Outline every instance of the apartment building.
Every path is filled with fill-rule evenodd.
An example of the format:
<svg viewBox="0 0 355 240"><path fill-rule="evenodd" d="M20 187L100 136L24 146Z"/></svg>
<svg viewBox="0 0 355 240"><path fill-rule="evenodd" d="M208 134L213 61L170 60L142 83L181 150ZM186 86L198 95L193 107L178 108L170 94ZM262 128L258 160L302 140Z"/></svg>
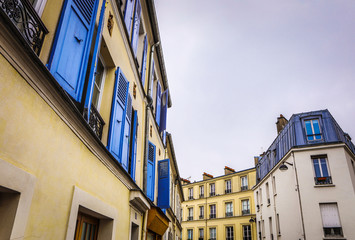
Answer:
<svg viewBox="0 0 355 240"><path fill-rule="evenodd" d="M172 105L155 8L154 0L20 0L16 1L2 1L0 5L0 160L0 198L4 204L0 205L0 239L157 239L161 239L168 228L179 228L175 212L183 198L178 184L171 186L175 198L181 197L173 205L158 207L160 199L170 197L170 192L159 192L159 164L163 161L171 162L171 179L179 179L178 170L172 144L168 145L166 128L167 110Z"/></svg>
<svg viewBox="0 0 355 240"><path fill-rule="evenodd" d="M300 239L304 240L323 239L355 239L355 213L353 204L355 200L355 148L349 135L342 130L328 110L321 110L291 115L289 121L281 115L278 119L277 124L278 135L266 152L256 159L257 179L257 184L253 187L255 200L258 239L279 240Z"/></svg>
<svg viewBox="0 0 355 240"><path fill-rule="evenodd" d="M226 166L224 170L224 175L216 177L203 172L203 180L191 183L187 179L182 179L184 196L185 200L182 205L183 209L183 232L182 239L187 240L195 240L211 239L209 240L224 239L230 240L237 239L243 239L247 240L256 239L255 212L253 193L251 189L255 184L256 177L255 168L248 169L236 172L231 168Z"/></svg>

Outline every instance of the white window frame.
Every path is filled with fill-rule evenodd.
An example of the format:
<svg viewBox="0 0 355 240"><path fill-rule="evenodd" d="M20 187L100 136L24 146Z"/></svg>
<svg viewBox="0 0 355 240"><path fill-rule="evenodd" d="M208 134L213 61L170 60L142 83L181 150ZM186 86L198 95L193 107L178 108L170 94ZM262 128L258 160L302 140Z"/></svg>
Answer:
<svg viewBox="0 0 355 240"><path fill-rule="evenodd" d="M215 183L210 183L210 196L214 196L215 194Z"/></svg>
<svg viewBox="0 0 355 240"><path fill-rule="evenodd" d="M200 187L199 185L200 197L203 196L204 196L204 185L201 185Z"/></svg>
<svg viewBox="0 0 355 240"><path fill-rule="evenodd" d="M100 109L103 93L105 83L106 75L107 68L102 56L100 55L98 60L101 61L102 67L103 65L103 70L101 83L100 90L97 86L96 81L96 75L95 77L94 88L97 87L97 88L99 92L99 97L96 109L98 112ZM92 90L94 91L94 89Z"/></svg>
<svg viewBox="0 0 355 240"><path fill-rule="evenodd" d="M37 13L39 17L41 17L43 13L45 5L46 5L47 1L48 0L35 0L33 6L33 7Z"/></svg>
<svg viewBox="0 0 355 240"><path fill-rule="evenodd" d="M225 204L226 212L226 216L229 212L230 213L233 215L233 202L226 202Z"/></svg>
<svg viewBox="0 0 355 240"><path fill-rule="evenodd" d="M319 141L323 139L321 126L320 123L320 119L318 118L315 118L311 119L306 119L304 120L304 124L306 136L307 141ZM318 122L320 139L316 139L316 134L315 134L313 121L317 121ZM306 122L310 122L311 126L312 134L309 134L307 133ZM310 137L311 135L313 139L308 139L308 137Z"/></svg>
<svg viewBox="0 0 355 240"><path fill-rule="evenodd" d="M217 231L216 227L213 227L209 228L209 239L213 239L216 240L217 235Z"/></svg>
<svg viewBox="0 0 355 240"><path fill-rule="evenodd" d="M232 226L226 226L226 240L234 240L234 227Z"/></svg>
<svg viewBox="0 0 355 240"><path fill-rule="evenodd" d="M187 189L189 190L189 199L193 199L193 188L192 188Z"/></svg>
<svg viewBox="0 0 355 240"><path fill-rule="evenodd" d="M230 193L232 192L231 180L229 179L225 181L226 190L225 188L227 194L227 192Z"/></svg>

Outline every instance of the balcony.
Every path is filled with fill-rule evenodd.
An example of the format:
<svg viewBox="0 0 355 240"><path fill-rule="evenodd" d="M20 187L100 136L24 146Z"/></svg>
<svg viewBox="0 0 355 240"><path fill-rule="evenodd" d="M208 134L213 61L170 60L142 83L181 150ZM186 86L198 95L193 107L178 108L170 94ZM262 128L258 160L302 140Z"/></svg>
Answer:
<svg viewBox="0 0 355 240"><path fill-rule="evenodd" d="M231 193L231 189L226 189L225 192L225 194Z"/></svg>
<svg viewBox="0 0 355 240"><path fill-rule="evenodd" d="M193 196L189 196L188 199L189 200L193 200L194 199Z"/></svg>
<svg viewBox="0 0 355 240"><path fill-rule="evenodd" d="M233 213L231 212L226 212L226 217L232 217L233 215Z"/></svg>
<svg viewBox="0 0 355 240"><path fill-rule="evenodd" d="M10 21L11 21L14 26L37 55L39 55L43 44L44 38L48 31L38 15L31 4L28 0L0 0L0 9L1 14Z"/></svg>
<svg viewBox="0 0 355 240"><path fill-rule="evenodd" d="M204 219L204 215L200 215L199 218L200 219Z"/></svg>
<svg viewBox="0 0 355 240"><path fill-rule="evenodd" d="M328 177L317 177L313 178L315 179L315 184L318 185L332 184L332 179L329 175Z"/></svg>
<svg viewBox="0 0 355 240"><path fill-rule="evenodd" d="M199 197L200 198L204 198L204 194L200 194Z"/></svg>
<svg viewBox="0 0 355 240"><path fill-rule="evenodd" d="M93 105L91 105L90 112L89 126L91 127L91 128L95 133L100 140L102 137L103 125L104 127L105 123L101 116L97 110ZM87 110L83 112L85 117L87 114Z"/></svg>
<svg viewBox="0 0 355 240"><path fill-rule="evenodd" d="M188 216L187 220L189 221L193 220L193 216Z"/></svg>
<svg viewBox="0 0 355 240"><path fill-rule="evenodd" d="M210 195L211 196L215 196L215 192L211 192Z"/></svg>
<svg viewBox="0 0 355 240"><path fill-rule="evenodd" d="M242 210L242 215L249 215L250 213L250 209L245 209L247 210Z"/></svg>
<svg viewBox="0 0 355 240"><path fill-rule="evenodd" d="M215 219L216 218L216 214L210 214L210 219Z"/></svg>
<svg viewBox="0 0 355 240"><path fill-rule="evenodd" d="M245 191L248 190L248 186L241 186L241 191Z"/></svg>

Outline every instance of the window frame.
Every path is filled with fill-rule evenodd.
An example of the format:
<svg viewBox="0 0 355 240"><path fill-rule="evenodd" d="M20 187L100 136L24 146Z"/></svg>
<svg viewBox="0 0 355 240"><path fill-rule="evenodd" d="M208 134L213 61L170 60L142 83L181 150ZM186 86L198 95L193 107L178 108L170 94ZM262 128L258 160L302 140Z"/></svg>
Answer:
<svg viewBox="0 0 355 240"><path fill-rule="evenodd" d="M242 215L250 215L250 200L248 199L242 199L241 202ZM245 207L244 203L248 203L246 205L247 208L245 210L244 206Z"/></svg>
<svg viewBox="0 0 355 240"><path fill-rule="evenodd" d="M204 212L204 206L199 206L199 219L204 219L204 214L205 210Z"/></svg>
<svg viewBox="0 0 355 240"><path fill-rule="evenodd" d="M189 240L193 240L193 229L187 229L187 239Z"/></svg>
<svg viewBox="0 0 355 240"><path fill-rule="evenodd" d="M199 197L202 198L204 197L204 185L200 185L199 188Z"/></svg>
<svg viewBox="0 0 355 240"><path fill-rule="evenodd" d="M313 170L315 185L332 185L333 183L333 178L332 180L330 169L328 160L327 155L318 155L316 156L311 156L312 166L313 166ZM327 172L328 176L325 176L324 170L328 171ZM320 175L318 177L317 175L317 171ZM317 160L317 165L316 163ZM325 169L324 168L325 165Z"/></svg>
<svg viewBox="0 0 355 240"><path fill-rule="evenodd" d="M217 212L216 205L217 204L211 204L209 205L210 209L210 219L216 219L217 217L216 210Z"/></svg>
<svg viewBox="0 0 355 240"><path fill-rule="evenodd" d="M232 191L232 183L231 179L229 179L225 181L225 191L226 195L227 193L231 193Z"/></svg>
<svg viewBox="0 0 355 240"><path fill-rule="evenodd" d="M188 198L189 200L193 200L194 199L193 196L193 187L189 188L188 187L189 194Z"/></svg>
<svg viewBox="0 0 355 240"><path fill-rule="evenodd" d="M251 225L242 225L242 234L243 240L252 240L252 234ZM247 227L250 229L246 229L248 234L247 235L249 236L245 236L245 228Z"/></svg>
<svg viewBox="0 0 355 240"><path fill-rule="evenodd" d="M217 228L215 227L210 227L209 230L209 240L216 240L217 238ZM214 236L210 236L213 235L210 233L213 233Z"/></svg>
<svg viewBox="0 0 355 240"><path fill-rule="evenodd" d="M231 201L227 202L225 204L225 215L226 217L230 217L233 216L234 211L233 206L233 202Z"/></svg>
<svg viewBox="0 0 355 240"><path fill-rule="evenodd" d="M303 123L304 127L306 141L309 142L322 141L323 139L323 135L321 123L321 117L311 117L303 119ZM319 133L315 133L314 121L317 121L318 123ZM307 130L307 124L309 121L311 129L311 133L310 134ZM317 140L316 136L320 136L319 140L318 138ZM311 137L312 137L312 139L308 139Z"/></svg>
<svg viewBox="0 0 355 240"><path fill-rule="evenodd" d="M248 189L248 177L246 174L245 176L241 176L240 178L241 184L241 191L249 190Z"/></svg>
<svg viewBox="0 0 355 240"><path fill-rule="evenodd" d="M234 226L226 226L225 228L226 232L225 230L226 237L225 235L226 239L227 240L234 240Z"/></svg>
<svg viewBox="0 0 355 240"><path fill-rule="evenodd" d="M210 196L215 196L215 183L210 183Z"/></svg>
<svg viewBox="0 0 355 240"><path fill-rule="evenodd" d="M98 58L98 60L97 65L100 61L101 62L103 69L101 82L100 89L97 88L97 91L99 91L98 102L96 107L93 100L92 103L92 104L96 109L99 113L100 110L102 99L104 88L107 71L106 63L105 62L101 54L100 54ZM97 86L96 81L97 73L95 73L95 79L93 89L93 95L91 96L94 96L94 92Z"/></svg>
<svg viewBox="0 0 355 240"><path fill-rule="evenodd" d="M327 203L319 203L320 211L320 213L322 221L323 233L325 238L331 237L332 238L336 237L340 238L344 237L341 220L340 217L338 205L336 202L331 202ZM322 204L323 206L327 205L330 206L330 205L334 206L335 211L333 211L333 213L337 212L336 213L337 216L334 215L334 217L337 217L338 222L339 226L324 226L326 225L324 217L325 213L323 212L322 211ZM340 232L339 234L335 234L334 230L336 229L341 231L338 232ZM330 230L330 234L326 232Z"/></svg>

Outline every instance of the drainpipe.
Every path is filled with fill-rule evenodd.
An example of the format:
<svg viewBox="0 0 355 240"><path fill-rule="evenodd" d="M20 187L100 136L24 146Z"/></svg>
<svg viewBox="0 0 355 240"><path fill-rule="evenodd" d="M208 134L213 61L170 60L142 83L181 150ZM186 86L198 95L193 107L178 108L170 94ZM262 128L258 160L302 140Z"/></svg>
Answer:
<svg viewBox="0 0 355 240"><path fill-rule="evenodd" d="M305 230L304 221L302 205L301 200L299 185L298 176L297 172L295 159L294 154L294 152L292 152L293 161L295 174L296 182L296 190L298 193L299 204L301 217L302 229L302 233L304 240L306 240Z"/></svg>
<svg viewBox="0 0 355 240"><path fill-rule="evenodd" d="M151 48L150 55L150 60L148 80L148 92L146 96L147 104L145 110L145 128L144 153L144 159L143 164L144 162L143 169L144 167L143 174L143 192L147 194L147 157L148 151L149 131L149 120L148 116L149 112L149 109L153 109L152 102L153 104L151 93L151 88L150 84L152 76L153 69L153 56L155 48L160 44L160 42L156 42Z"/></svg>

